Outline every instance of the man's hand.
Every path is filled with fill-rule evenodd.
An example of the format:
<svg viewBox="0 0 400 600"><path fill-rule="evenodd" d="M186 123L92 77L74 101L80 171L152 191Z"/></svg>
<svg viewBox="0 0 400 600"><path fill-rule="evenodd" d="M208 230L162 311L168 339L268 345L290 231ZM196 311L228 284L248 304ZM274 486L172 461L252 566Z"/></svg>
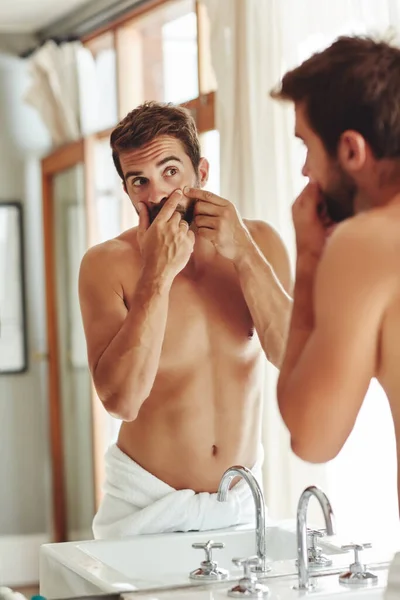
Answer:
<svg viewBox="0 0 400 600"><path fill-rule="evenodd" d="M198 231L198 235L210 241L215 247L219 254L235 262L252 243L251 237L235 207L232 203L208 191L201 190L196 188L185 188L184 192L187 197L197 200L194 211L195 217L194 222Z"/></svg>
<svg viewBox="0 0 400 600"><path fill-rule="evenodd" d="M297 255L311 255L319 260L321 256L328 236L332 233L334 226L329 220L324 210L321 212L319 208L323 203L323 195L319 187L316 183L309 183L297 198L292 207L293 222L296 235Z"/></svg>
<svg viewBox="0 0 400 600"><path fill-rule="evenodd" d="M178 204L182 198L182 190L175 190L168 199L151 225L147 208L143 203L139 203L139 215L138 242L144 267L153 277L164 277L172 281L175 277L187 264L193 251L195 238L193 232L189 230L189 225L176 210Z"/></svg>

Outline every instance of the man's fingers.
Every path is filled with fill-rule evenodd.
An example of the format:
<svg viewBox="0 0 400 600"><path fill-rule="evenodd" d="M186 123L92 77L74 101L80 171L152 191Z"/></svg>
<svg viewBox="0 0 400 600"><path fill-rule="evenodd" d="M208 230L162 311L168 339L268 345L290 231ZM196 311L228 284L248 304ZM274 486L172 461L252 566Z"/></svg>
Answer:
<svg viewBox="0 0 400 600"><path fill-rule="evenodd" d="M207 228L201 228L199 229L198 230L197 235L212 242L214 242L214 241L216 237L215 231Z"/></svg>
<svg viewBox="0 0 400 600"><path fill-rule="evenodd" d="M195 223L198 228L216 229L217 224L215 218L207 216L200 215L195 217Z"/></svg>
<svg viewBox="0 0 400 600"><path fill-rule="evenodd" d="M199 189L198 188L194 188L184 187L184 195L190 198L199 200L219 206L226 206L228 203L228 201L208 191Z"/></svg>
<svg viewBox="0 0 400 600"><path fill-rule="evenodd" d="M305 212L313 217L317 216L321 219L321 211L325 211L322 205L324 204L324 198L320 188L315 182L309 182L299 195L292 206L292 214L295 215Z"/></svg>
<svg viewBox="0 0 400 600"><path fill-rule="evenodd" d="M177 211L175 211L171 218L170 217L169 223L175 226L175 227L179 227L182 219L181 214Z"/></svg>
<svg viewBox="0 0 400 600"><path fill-rule="evenodd" d="M217 205L201 200L196 202L194 209L195 215L218 216L221 212L222 205Z"/></svg>
<svg viewBox="0 0 400 600"><path fill-rule="evenodd" d="M173 215L174 214L179 203L182 199L182 190L175 190L169 197L161 209L155 220L155 221L164 223L170 220Z"/></svg>
<svg viewBox="0 0 400 600"><path fill-rule="evenodd" d="M144 233L148 228L150 224L150 220L148 210L145 204L141 202L140 202L138 206L139 220L138 229L140 233Z"/></svg>
<svg viewBox="0 0 400 600"><path fill-rule="evenodd" d="M309 182L305 189L304 190L304 196L306 197L307 201L313 203L316 207L320 204L323 199L323 195L320 188L318 184L314 182Z"/></svg>

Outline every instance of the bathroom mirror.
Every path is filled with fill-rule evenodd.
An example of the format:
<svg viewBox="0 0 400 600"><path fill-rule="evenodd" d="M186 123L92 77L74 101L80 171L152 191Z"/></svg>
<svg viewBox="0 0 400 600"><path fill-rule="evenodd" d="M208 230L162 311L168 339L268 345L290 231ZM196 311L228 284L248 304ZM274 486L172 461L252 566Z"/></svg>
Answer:
<svg viewBox="0 0 400 600"><path fill-rule="evenodd" d="M0 204L0 375L24 373L28 367L27 354L25 295L22 205L18 202L5 202Z"/></svg>

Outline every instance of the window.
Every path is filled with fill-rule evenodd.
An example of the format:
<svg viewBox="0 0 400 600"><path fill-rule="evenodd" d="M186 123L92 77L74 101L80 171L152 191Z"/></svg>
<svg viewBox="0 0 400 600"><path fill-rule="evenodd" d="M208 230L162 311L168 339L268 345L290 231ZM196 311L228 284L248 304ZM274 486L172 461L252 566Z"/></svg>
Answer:
<svg viewBox="0 0 400 600"><path fill-rule="evenodd" d="M180 0L175 2L169 2L157 9L153 10L123 27L119 38L123 40L123 52L129 53L129 57L124 57L124 71L123 78L131 78L130 93L133 105L149 100L153 100L180 103L196 98L199 94L198 75L198 58L196 4L194 0Z"/></svg>
<svg viewBox="0 0 400 600"><path fill-rule="evenodd" d="M116 52L113 32L108 32L86 44L79 55L78 70L80 93L81 117L81 126L83 134L87 135L115 125L118 121L117 88L117 67Z"/></svg>
<svg viewBox="0 0 400 600"><path fill-rule="evenodd" d="M94 148L95 182L95 205L94 218L96 219L95 228L97 235L97 243L116 237L121 233L122 225L122 187L120 183L120 179L117 173L112 160L109 142L105 139L97 140Z"/></svg>

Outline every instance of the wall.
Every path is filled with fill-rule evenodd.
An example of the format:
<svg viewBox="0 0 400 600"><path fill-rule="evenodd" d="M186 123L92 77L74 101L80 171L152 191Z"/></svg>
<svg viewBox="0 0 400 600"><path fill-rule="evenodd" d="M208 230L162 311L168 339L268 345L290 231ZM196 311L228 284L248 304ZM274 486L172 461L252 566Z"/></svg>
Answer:
<svg viewBox="0 0 400 600"><path fill-rule="evenodd" d="M50 530L50 472L48 436L46 382L46 361L34 357L46 350L42 240L42 225L39 156L45 152L49 141L45 130L33 109L23 103L23 95L28 83L27 65L23 60L0 53L0 201L21 200L24 206L26 295L29 354L29 371L21 375L0 375L0 583L14 583L15 577L10 575L7 565L15 562L11 549L15 552L19 552L16 540L42 539Z"/></svg>

